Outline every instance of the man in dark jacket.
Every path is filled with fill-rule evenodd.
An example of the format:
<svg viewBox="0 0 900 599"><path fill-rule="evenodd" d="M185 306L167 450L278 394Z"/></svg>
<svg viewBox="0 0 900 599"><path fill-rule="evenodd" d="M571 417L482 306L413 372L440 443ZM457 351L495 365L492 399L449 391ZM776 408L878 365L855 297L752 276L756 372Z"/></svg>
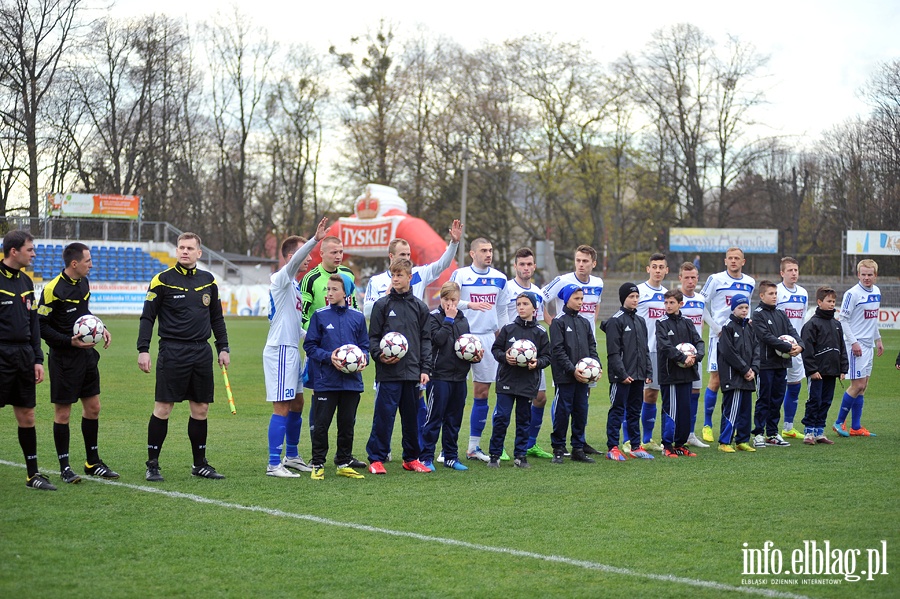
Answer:
<svg viewBox="0 0 900 599"><path fill-rule="evenodd" d="M327 305L312 314L303 347L309 359L309 374L314 390L313 401L317 403L315 411L316 424L313 430L312 447L311 476L312 480L322 480L324 476L324 465L327 454L329 429L336 410L338 415L337 446L335 461L337 475L355 479L364 478L353 467L355 460L352 455L352 447L356 414L363 386L361 371L366 365L365 360L356 372L344 373L337 355L337 349L346 344L356 345L365 354L370 347L364 315L348 306L346 298L354 293L354 283L349 276L335 273L329 276L326 286Z"/></svg>
<svg viewBox="0 0 900 599"><path fill-rule="evenodd" d="M640 296L636 284L628 282L619 287L619 296L622 308L600 326L606 333L611 404L607 420L607 459L625 462L625 457L619 449L619 431L624 420L630 439L640 440L640 417L643 400L643 386L649 383L652 371L648 346L646 326L643 319L637 315L636 311ZM631 456L644 459L654 459L642 446L632 448Z"/></svg>
<svg viewBox="0 0 900 599"><path fill-rule="evenodd" d="M516 415L516 427L514 451L514 466L522 468L530 468L526 456L531 410L531 399L536 396L539 387L541 371L550 364L550 346L545 329L538 324L535 317L538 301L537 295L532 292L523 292L517 297L516 308L518 315L514 321L501 328L491 349L492 354L498 363L496 381L497 399L489 448L490 454L489 467L498 467L513 408ZM520 340L529 340L537 347L537 355L523 366L518 364L510 350L515 342Z"/></svg>
<svg viewBox="0 0 900 599"><path fill-rule="evenodd" d="M589 357L599 361L596 349L596 343L589 324L580 314L584 293L578 285L568 284L560 290L564 304L562 313L550 323L551 357L551 366L556 393L552 408L553 428L551 439L553 450L553 463L562 463L566 447L566 435L571 413L572 423L571 443L572 447L571 460L593 463L593 459L587 456L584 451L586 425L588 413L589 379L576 366L581 359Z"/></svg>
<svg viewBox="0 0 900 599"><path fill-rule="evenodd" d="M778 433L779 418L787 384L787 371L791 366L793 357L800 354L804 349L799 334L792 325L785 312L777 309L777 285L765 279L758 284L760 302L754 311L752 317L753 329L760 343L760 370L757 399L755 410L755 425L751 433L754 437L754 446L759 449L766 446L781 447L791 446ZM792 343L779 338L787 334L796 341ZM783 358L782 353L790 354Z"/></svg>
<svg viewBox="0 0 900 599"><path fill-rule="evenodd" d="M723 396L721 429L719 439L719 450L728 453L735 453L735 448L731 442L736 442L738 450L751 452L755 451L750 439L752 396L760 366L759 343L748 319L749 311L749 300L746 295L739 294L732 297L731 303L732 313L720 333L717 346L719 375Z"/></svg>
<svg viewBox="0 0 900 599"><path fill-rule="evenodd" d="M691 394L693 382L700 379L698 367L705 353L705 346L692 320L683 317L680 309L684 302L682 291L670 290L664 294L664 299L666 315L656 321L656 331L659 378L663 402L664 421L662 429L662 436L665 456L677 458L681 456L692 457L697 456L685 446L692 428L691 409ZM696 354L685 354L677 347L684 343L690 343L696 350Z"/></svg>
<svg viewBox="0 0 900 599"><path fill-rule="evenodd" d="M425 303L411 292L412 262L399 257L391 264L392 286L390 293L376 301L373 307L369 332L371 357L375 363L377 387L372 429L366 448L370 463L369 471L373 474L387 474L383 464L387 458L396 415L399 407L402 430L403 466L405 470L426 473L431 470L419 461L420 449L418 438L417 409L418 385L428 384L431 370L430 359L432 353L431 340L428 326L429 310ZM403 333L408 342L408 351L403 358L384 356L380 346L381 339L389 332Z"/></svg>
<svg viewBox="0 0 900 599"><path fill-rule="evenodd" d="M801 334L805 349L803 356L804 369L808 380L808 397L802 422L805 428L804 435L804 444L834 444L824 434L827 418L827 414L833 400L835 381L839 377L842 381L849 370L849 360L844 339L842 324L839 320L835 319L836 291L829 287L820 287L816 292L817 307L814 315L803 327Z"/></svg>

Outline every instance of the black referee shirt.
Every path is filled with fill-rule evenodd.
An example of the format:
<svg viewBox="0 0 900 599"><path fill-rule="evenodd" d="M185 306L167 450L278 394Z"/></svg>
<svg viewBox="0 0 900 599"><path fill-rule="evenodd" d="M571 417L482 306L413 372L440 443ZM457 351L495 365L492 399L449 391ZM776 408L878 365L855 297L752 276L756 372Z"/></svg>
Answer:
<svg viewBox="0 0 900 599"><path fill-rule="evenodd" d="M64 271L47 283L40 293L38 311L40 319L41 335L51 349L72 348L71 342L75 320L89 313L90 286L88 278L72 279Z"/></svg>
<svg viewBox="0 0 900 599"><path fill-rule="evenodd" d="M35 364L42 364L44 359L41 345L40 328L35 307L34 287L31 278L18 269L12 269L0 260L0 342L10 344L31 344L34 350Z"/></svg>

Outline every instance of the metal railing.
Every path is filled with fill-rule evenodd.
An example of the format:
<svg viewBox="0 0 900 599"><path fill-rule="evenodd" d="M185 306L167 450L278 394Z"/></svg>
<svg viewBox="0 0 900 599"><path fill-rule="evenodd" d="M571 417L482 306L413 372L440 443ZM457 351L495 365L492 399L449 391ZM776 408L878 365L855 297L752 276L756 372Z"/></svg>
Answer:
<svg viewBox="0 0 900 599"><path fill-rule="evenodd" d="M178 236L184 232L165 221L63 218L43 218L36 219L26 216L0 217L0 234L19 228L27 230L36 238L72 241L90 240L139 243L147 242L176 243ZM239 283L243 283L243 273L239 267L219 252L204 245L202 262L212 269L214 263L222 265L222 279L237 278Z"/></svg>

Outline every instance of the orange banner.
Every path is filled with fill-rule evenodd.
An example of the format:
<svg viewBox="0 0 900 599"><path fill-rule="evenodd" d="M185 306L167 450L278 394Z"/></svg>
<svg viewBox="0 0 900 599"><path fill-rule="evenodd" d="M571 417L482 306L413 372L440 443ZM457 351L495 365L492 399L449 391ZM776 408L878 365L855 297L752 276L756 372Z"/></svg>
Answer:
<svg viewBox="0 0 900 599"><path fill-rule="evenodd" d="M84 218L119 218L136 220L140 217L141 197L132 195L96 194L48 194L48 212L50 216L59 217Z"/></svg>

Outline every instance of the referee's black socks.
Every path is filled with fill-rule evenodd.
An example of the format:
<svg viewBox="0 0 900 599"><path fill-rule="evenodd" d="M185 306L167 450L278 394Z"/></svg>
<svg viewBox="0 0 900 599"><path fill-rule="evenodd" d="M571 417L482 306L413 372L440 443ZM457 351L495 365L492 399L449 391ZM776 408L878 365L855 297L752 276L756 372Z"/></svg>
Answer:
<svg viewBox="0 0 900 599"><path fill-rule="evenodd" d="M98 435L99 423L98 419L90 419L82 417L81 427L86 453L86 460L89 465L97 464L100 460L98 450Z"/></svg>
<svg viewBox="0 0 900 599"><path fill-rule="evenodd" d="M148 425L148 460L158 460L162 445L166 437L168 428L168 419L163 420L152 414Z"/></svg>
<svg viewBox="0 0 900 599"><path fill-rule="evenodd" d="M32 427L18 427L18 439L24 455L27 470L27 474L29 478L38 473L37 456L37 443L36 430L33 425Z"/></svg>
<svg viewBox="0 0 900 599"><path fill-rule="evenodd" d="M197 420L190 416L188 424L188 434L191 445L193 457L194 466L200 466L204 464L208 429L207 420Z"/></svg>
<svg viewBox="0 0 900 599"><path fill-rule="evenodd" d="M55 445L60 466L60 470L65 470L69 465L70 428L68 424L63 424L54 422L53 427L53 433Z"/></svg>

